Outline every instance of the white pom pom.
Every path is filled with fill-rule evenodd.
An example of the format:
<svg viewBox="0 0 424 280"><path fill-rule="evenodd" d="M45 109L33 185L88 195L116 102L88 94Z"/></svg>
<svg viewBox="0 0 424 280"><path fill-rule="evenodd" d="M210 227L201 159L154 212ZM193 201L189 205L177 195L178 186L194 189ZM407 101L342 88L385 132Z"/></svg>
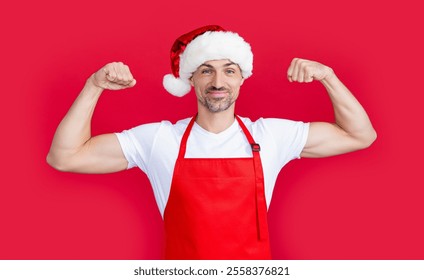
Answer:
<svg viewBox="0 0 424 280"><path fill-rule="evenodd" d="M191 85L187 82L184 81L179 78L175 78L172 74L168 74L164 76L163 81L163 85L166 90L173 95L179 97L181 97L185 95L190 92L191 88Z"/></svg>

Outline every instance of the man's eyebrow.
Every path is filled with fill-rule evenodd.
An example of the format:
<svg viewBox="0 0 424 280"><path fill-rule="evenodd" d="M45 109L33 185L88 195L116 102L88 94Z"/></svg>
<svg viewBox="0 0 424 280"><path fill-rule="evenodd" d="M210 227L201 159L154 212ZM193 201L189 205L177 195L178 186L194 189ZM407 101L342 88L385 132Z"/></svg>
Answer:
<svg viewBox="0 0 424 280"><path fill-rule="evenodd" d="M199 66L199 68L203 66L205 67L212 68L213 68L213 66L209 64L204 64L206 63L202 64Z"/></svg>
<svg viewBox="0 0 424 280"><path fill-rule="evenodd" d="M204 63L202 64L198 67L202 67L202 66L210 68L214 68L213 66L209 64ZM237 65L237 64L233 62L230 62L225 64L222 66L227 67L233 65Z"/></svg>
<svg viewBox="0 0 424 280"><path fill-rule="evenodd" d="M237 64L233 62L230 62L226 64L223 66L226 67L233 65L237 65Z"/></svg>

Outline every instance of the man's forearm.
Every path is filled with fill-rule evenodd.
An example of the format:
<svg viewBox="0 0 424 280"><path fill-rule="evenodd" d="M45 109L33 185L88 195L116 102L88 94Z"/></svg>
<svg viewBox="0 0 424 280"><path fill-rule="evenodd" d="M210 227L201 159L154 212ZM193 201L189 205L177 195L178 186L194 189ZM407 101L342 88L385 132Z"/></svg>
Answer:
<svg viewBox="0 0 424 280"><path fill-rule="evenodd" d="M54 136L51 147L47 159L48 163L58 168L66 162L68 158L77 153L91 137L91 121L95 107L103 89L93 84L93 75L87 81L81 92L59 125Z"/></svg>

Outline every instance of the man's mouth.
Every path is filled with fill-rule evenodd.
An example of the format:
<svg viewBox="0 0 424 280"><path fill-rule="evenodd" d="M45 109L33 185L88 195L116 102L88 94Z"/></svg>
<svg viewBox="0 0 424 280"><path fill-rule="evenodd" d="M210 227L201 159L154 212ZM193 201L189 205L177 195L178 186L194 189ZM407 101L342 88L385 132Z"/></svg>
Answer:
<svg viewBox="0 0 424 280"><path fill-rule="evenodd" d="M211 87L207 89L206 92L207 95L213 98L223 98L227 96L229 91L226 88L222 87L218 88L214 87Z"/></svg>
<svg viewBox="0 0 424 280"><path fill-rule="evenodd" d="M223 90L210 90L212 91L207 91L207 95L214 98L222 98L226 96L227 95L227 91Z"/></svg>

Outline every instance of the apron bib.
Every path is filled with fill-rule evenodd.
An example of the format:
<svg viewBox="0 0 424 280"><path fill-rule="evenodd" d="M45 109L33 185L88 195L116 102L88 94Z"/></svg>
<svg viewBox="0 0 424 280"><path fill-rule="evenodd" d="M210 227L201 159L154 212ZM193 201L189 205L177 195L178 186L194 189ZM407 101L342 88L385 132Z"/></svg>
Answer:
<svg viewBox="0 0 424 280"><path fill-rule="evenodd" d="M265 199L263 171L259 153L260 147L254 141L251 135L241 120L236 116L238 122L252 148L253 158L185 158L187 140L194 123L195 116L190 122L182 138L178 157L175 166L171 186L171 190L164 214L165 234L166 238L165 259L271 259L268 233L267 216L267 208Z"/></svg>

